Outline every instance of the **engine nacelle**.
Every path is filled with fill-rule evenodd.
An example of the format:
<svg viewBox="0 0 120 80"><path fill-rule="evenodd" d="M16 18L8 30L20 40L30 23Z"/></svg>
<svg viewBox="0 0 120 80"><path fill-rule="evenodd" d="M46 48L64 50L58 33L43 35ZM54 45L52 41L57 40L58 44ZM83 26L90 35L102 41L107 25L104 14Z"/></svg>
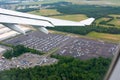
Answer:
<svg viewBox="0 0 120 80"><path fill-rule="evenodd" d="M25 31L21 29L21 27L20 26L16 24L12 24L4 23L3 25L13 30L23 34L25 35Z"/></svg>
<svg viewBox="0 0 120 80"><path fill-rule="evenodd" d="M39 27L41 26L33 26L35 29L47 34L50 32L43 26Z"/></svg>
<svg viewBox="0 0 120 80"><path fill-rule="evenodd" d="M39 30L40 31L47 34L49 33L47 29L45 27L42 27L38 28Z"/></svg>

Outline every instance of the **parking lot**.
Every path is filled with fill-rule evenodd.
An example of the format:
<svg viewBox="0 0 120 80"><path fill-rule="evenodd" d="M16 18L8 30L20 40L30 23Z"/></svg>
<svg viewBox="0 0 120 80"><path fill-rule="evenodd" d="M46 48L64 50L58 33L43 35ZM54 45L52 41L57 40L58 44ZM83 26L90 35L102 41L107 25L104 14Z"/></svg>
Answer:
<svg viewBox="0 0 120 80"><path fill-rule="evenodd" d="M27 68L36 66L49 65L54 63L57 62L57 59L52 58L38 55L36 54L35 54L28 53L24 54L18 57L15 57L9 60L10 59L0 58L0 71L12 69L10 68L19 68L17 67L22 68Z"/></svg>
<svg viewBox="0 0 120 80"><path fill-rule="evenodd" d="M101 57L99 56L108 57L112 57L117 47L117 45L115 44L106 42L93 40L87 39L81 38L83 39L80 38L76 38L68 44L63 47L57 51L58 54L63 55L68 55L76 57L82 59L86 59L94 57Z"/></svg>
<svg viewBox="0 0 120 80"><path fill-rule="evenodd" d="M55 48L59 48L58 49L56 52L56 53L61 55L72 56L76 58L85 59L96 57L102 56L105 57L112 57L117 47L117 44L112 43L108 42L105 42L101 40L95 40L83 38L77 38L73 36L71 37L66 35L58 34L48 33L50 34L45 34L41 32L35 31L37 32L31 32L26 35L22 35L18 37L13 38L6 41L4 42L7 43L15 45L21 44L27 46L25 47L33 48L37 50L45 52L49 52L51 50Z"/></svg>
<svg viewBox="0 0 120 80"><path fill-rule="evenodd" d="M56 34L45 34L41 32L32 32L29 34L20 36L20 37L15 38L5 41L5 43L7 43L11 44L16 45L20 44L30 48L32 48L40 51L47 52L53 49L53 48L57 48L59 46L63 44L67 41L68 42L70 38L70 37L62 35L58 34L60 35Z"/></svg>
<svg viewBox="0 0 120 80"><path fill-rule="evenodd" d="M11 48L1 45L0 46L0 58L2 58L2 56L4 53L5 52Z"/></svg>

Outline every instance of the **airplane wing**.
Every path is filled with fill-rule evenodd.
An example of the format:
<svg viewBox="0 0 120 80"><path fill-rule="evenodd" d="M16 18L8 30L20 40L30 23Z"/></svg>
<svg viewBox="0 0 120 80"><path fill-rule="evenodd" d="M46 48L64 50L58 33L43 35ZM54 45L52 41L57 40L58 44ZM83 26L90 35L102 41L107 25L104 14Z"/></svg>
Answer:
<svg viewBox="0 0 120 80"><path fill-rule="evenodd" d="M40 16L30 14L26 13L25 13L14 11L3 9L0 8L0 24L2 24L7 27L11 29L20 33L25 34L25 31L22 30L19 24L24 24L34 26L32 27L36 28L41 31L45 33L48 33L48 30L44 27L48 27L63 26L82 26L89 25L96 19L92 18L89 18L85 20L79 22L64 20L52 18Z"/></svg>

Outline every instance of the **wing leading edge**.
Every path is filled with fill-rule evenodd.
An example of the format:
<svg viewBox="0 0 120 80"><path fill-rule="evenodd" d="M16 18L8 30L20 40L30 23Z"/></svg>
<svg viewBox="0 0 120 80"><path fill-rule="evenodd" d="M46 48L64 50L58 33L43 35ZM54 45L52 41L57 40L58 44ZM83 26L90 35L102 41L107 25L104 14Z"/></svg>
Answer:
<svg viewBox="0 0 120 80"><path fill-rule="evenodd" d="M3 9L0 8L0 24L2 24L7 27L11 29L20 33L25 34L25 31L20 28L19 24L25 24L33 26L35 28L36 28L41 31L45 33L48 33L48 30L44 27L48 27L63 26L82 26L89 25L96 19L92 18L89 18L85 20L79 22L64 20L59 19L51 18L40 16L30 14L26 13L25 13L14 11Z"/></svg>

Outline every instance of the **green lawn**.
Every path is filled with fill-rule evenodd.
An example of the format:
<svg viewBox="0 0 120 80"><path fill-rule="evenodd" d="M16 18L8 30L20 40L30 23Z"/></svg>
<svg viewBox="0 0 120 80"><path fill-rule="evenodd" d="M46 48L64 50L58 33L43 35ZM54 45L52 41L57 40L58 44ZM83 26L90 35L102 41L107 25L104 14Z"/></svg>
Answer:
<svg viewBox="0 0 120 80"><path fill-rule="evenodd" d="M95 0L97 1L93 0L92 2L84 0L46 0L37 2L23 3L25 4L22 3L18 5L22 5L35 4L48 4L58 2L63 2L63 1L67 2L71 2L75 4L94 4L103 5L105 3L110 5L119 6L120 6L120 1L118 0L111 0L107 1L109 0L103 0L99 1Z"/></svg>
<svg viewBox="0 0 120 80"><path fill-rule="evenodd" d="M95 21L98 25L101 21L107 21L111 18L103 17L98 19Z"/></svg>
<svg viewBox="0 0 120 80"><path fill-rule="evenodd" d="M35 4L48 4L58 2L67 1L68 3L68 0L42 0L44 1L35 2L23 3L25 4L22 3L18 5L22 5Z"/></svg>
<svg viewBox="0 0 120 80"><path fill-rule="evenodd" d="M120 17L120 15L116 15L112 14L110 15L108 15L113 17L115 18L111 21L107 23L109 24L113 24L117 26L118 27L120 27L120 19L117 19L117 17Z"/></svg>
<svg viewBox="0 0 120 80"><path fill-rule="evenodd" d="M71 2L77 4L90 4L103 5L108 4L114 6L120 6L120 0L95 0L97 1L93 0L94 1L91 0L91 3L90 0L89 1L83 0L67 0L65 1Z"/></svg>
<svg viewBox="0 0 120 80"><path fill-rule="evenodd" d="M108 40L109 41L120 42L120 34L114 34L102 33L94 32L90 32L90 33L85 36L87 36L99 39Z"/></svg>
<svg viewBox="0 0 120 80"><path fill-rule="evenodd" d="M120 5L120 0L110 0L108 1L119 5ZM107 1L109 0L104 0Z"/></svg>
<svg viewBox="0 0 120 80"><path fill-rule="evenodd" d="M107 17L104 17L100 18L95 21L97 24L102 25L106 26L104 27L108 27L110 26L106 24L111 24L112 24L116 26L116 27L120 27L120 19L117 19L117 17L120 17L120 15L119 15L112 14L107 16L113 17L113 20L110 21L109 20L111 19ZM109 22L108 22L105 24L99 24L99 23L103 21L109 21Z"/></svg>
<svg viewBox="0 0 120 80"><path fill-rule="evenodd" d="M114 24L118 27L120 27L120 20L115 19L111 21L110 20L109 24Z"/></svg>
<svg viewBox="0 0 120 80"><path fill-rule="evenodd" d="M57 15L62 14L55 9L40 9L42 10L38 10L30 12L29 13L38 15L47 16Z"/></svg>
<svg viewBox="0 0 120 80"><path fill-rule="evenodd" d="M69 15L57 16L51 16L54 18L62 19L67 20L76 21L80 21L88 18L86 15L82 14L77 14L73 15Z"/></svg>
<svg viewBox="0 0 120 80"><path fill-rule="evenodd" d="M59 12L55 9L41 9L43 10L39 10L30 12L29 13L38 15L47 16L54 18L62 19L67 20L76 21L80 21L85 19L88 18L86 15L82 14L66 15L65 13L65 15ZM87 35L88 36L92 38L101 39L102 39L110 41L114 41L117 42L115 41L119 42L120 40L120 35L109 34L105 33L92 32ZM106 27L111 27L108 25L104 25L98 23L102 21L107 21L111 18L103 17L101 18L97 20L96 19L96 24L97 22L99 26L100 25ZM115 18L113 20L109 22L109 24L113 24L118 25L120 24L119 22L115 17L118 17L118 15L108 15L113 17Z"/></svg>
<svg viewBox="0 0 120 80"><path fill-rule="evenodd" d="M38 15L47 16L54 18L62 19L67 20L75 21L79 21L89 18L87 16L83 14L79 14L67 15L62 14L55 9L41 9L43 10L38 10L30 12L29 13Z"/></svg>

